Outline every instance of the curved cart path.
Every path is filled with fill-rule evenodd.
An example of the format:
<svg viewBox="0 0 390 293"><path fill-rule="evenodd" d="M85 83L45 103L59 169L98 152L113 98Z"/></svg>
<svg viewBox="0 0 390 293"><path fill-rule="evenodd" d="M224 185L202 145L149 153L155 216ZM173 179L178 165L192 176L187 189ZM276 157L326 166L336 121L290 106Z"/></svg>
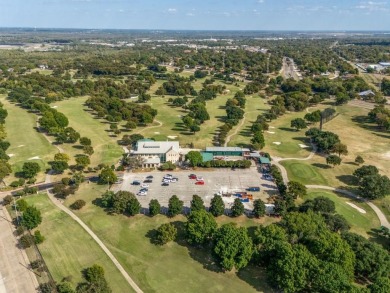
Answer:
<svg viewBox="0 0 390 293"><path fill-rule="evenodd" d="M241 130L241 129L244 124L246 119L246 115L253 112L257 112L255 111L248 111L250 112L245 112L243 116L243 118L240 123L236 128L234 132L228 136L227 137L224 144L224 147L227 147L227 145L230 141L233 136L237 135L238 131Z"/></svg>
<svg viewBox="0 0 390 293"><path fill-rule="evenodd" d="M387 219L383 212L372 202L362 198L350 191L338 188L328 186L316 185L306 185L307 188L312 189L323 189L341 193L350 197L356 199L363 201L373 209L380 221L381 225L385 227L390 229L390 224ZM273 158L272 164L276 165L280 169L283 181L287 186L288 181L289 182L287 170L284 166L280 164L281 161L290 160L298 160L302 161L309 160L315 155L316 149L314 145L312 144L313 149L309 155L305 158Z"/></svg>
<svg viewBox="0 0 390 293"><path fill-rule="evenodd" d="M135 292L139 293L143 293L143 292L128 274L126 271L115 257L105 245L98 237L83 221L67 208L59 202L60 201L53 196L53 195L48 192L47 191L48 196L55 206L56 206L67 214L81 226L95 241L102 249L111 260Z"/></svg>

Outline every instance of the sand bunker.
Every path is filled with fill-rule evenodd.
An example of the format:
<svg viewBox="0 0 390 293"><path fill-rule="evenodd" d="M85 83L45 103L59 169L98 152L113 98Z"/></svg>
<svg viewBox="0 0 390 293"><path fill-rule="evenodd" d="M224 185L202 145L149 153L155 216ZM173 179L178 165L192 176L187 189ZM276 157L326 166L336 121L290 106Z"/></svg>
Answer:
<svg viewBox="0 0 390 293"><path fill-rule="evenodd" d="M177 137L178 136L170 135L172 136L166 136L170 139L176 139Z"/></svg>
<svg viewBox="0 0 390 293"><path fill-rule="evenodd" d="M50 108L58 108L58 106L53 106Z"/></svg>
<svg viewBox="0 0 390 293"><path fill-rule="evenodd" d="M270 134L275 134L275 132L269 131L265 131Z"/></svg>
<svg viewBox="0 0 390 293"><path fill-rule="evenodd" d="M29 160L36 160L41 158L39 156L35 156L28 159Z"/></svg>
<svg viewBox="0 0 390 293"><path fill-rule="evenodd" d="M280 145L282 143L280 142L273 142L273 144Z"/></svg>
<svg viewBox="0 0 390 293"><path fill-rule="evenodd" d="M366 212L365 210L352 203L348 202L346 202L346 203L360 212L360 213L365 214Z"/></svg>
<svg viewBox="0 0 390 293"><path fill-rule="evenodd" d="M386 152L386 153L382 155L382 156L386 158L390 158L390 152Z"/></svg>
<svg viewBox="0 0 390 293"><path fill-rule="evenodd" d="M298 145L302 148L307 148L310 147L304 144L300 144Z"/></svg>
<svg viewBox="0 0 390 293"><path fill-rule="evenodd" d="M160 134L160 132L154 132L154 134Z"/></svg>
<svg viewBox="0 0 390 293"><path fill-rule="evenodd" d="M20 145L16 147L20 148L18 147L24 147L24 145Z"/></svg>
<svg viewBox="0 0 390 293"><path fill-rule="evenodd" d="M14 157L16 155L14 154L8 154L9 157Z"/></svg>
<svg viewBox="0 0 390 293"><path fill-rule="evenodd" d="M274 129L276 127L270 126L269 127L270 129Z"/></svg>

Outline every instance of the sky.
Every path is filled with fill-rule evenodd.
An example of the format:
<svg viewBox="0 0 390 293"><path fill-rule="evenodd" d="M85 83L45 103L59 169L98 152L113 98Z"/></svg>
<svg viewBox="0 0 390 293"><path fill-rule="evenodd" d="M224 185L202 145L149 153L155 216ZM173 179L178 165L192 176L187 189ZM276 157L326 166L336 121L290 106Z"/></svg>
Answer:
<svg viewBox="0 0 390 293"><path fill-rule="evenodd" d="M364 1L344 0L195 0L32 0L0 0L0 27L72 28L119 29L206 30L390 30L390 0Z"/></svg>

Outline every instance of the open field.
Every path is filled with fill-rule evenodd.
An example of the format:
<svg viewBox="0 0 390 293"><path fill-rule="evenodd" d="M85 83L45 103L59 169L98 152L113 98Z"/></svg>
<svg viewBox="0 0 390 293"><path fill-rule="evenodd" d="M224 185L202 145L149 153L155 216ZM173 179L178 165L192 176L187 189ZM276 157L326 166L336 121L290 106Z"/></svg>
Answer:
<svg viewBox="0 0 390 293"><path fill-rule="evenodd" d="M266 285L264 273L251 266L237 273L232 272L222 273L214 263L208 251L196 249L188 246L183 239L183 234L180 232L178 241L162 246L156 246L151 243L148 235L162 223L173 222L181 229L186 217L180 216L170 219L162 215L151 218L141 215L130 218L122 215L110 216L91 202L103 193L107 187L89 184L84 184L77 193L67 199L66 204L70 204L77 199L82 198L88 203L82 210L75 212L83 221L88 224L113 253L144 292L171 292L180 288L180 292L253 292L257 291L274 292ZM263 219L249 219L245 217L231 218L222 216L217 220L220 224L233 221L244 226L253 226L263 223L269 223L278 219L267 217Z"/></svg>
<svg viewBox="0 0 390 293"><path fill-rule="evenodd" d="M348 198L343 196L339 194L328 191L318 190L314 190L310 189L307 196L302 200L312 199L319 196L323 196L328 198L332 200L335 204L337 213L344 216L350 225L351 227L351 231L359 234L365 237L369 237L369 232L373 229L379 228L380 224L379 220L373 210L366 204L359 201ZM347 203L352 203L362 209L366 211L366 213L362 213Z"/></svg>
<svg viewBox="0 0 390 293"><path fill-rule="evenodd" d="M28 203L36 206L42 213L43 222L38 228L46 239L43 243L39 245L40 250L49 269L55 280L59 282L65 277L72 276L71 284L75 285L82 280L81 275L81 270L94 264L98 264L104 267L106 279L113 291L119 293L132 291L132 289L100 247L95 242L78 224L67 215L54 206L46 194L30 196L25 198Z"/></svg>
<svg viewBox="0 0 390 293"><path fill-rule="evenodd" d="M69 120L69 125L79 132L82 137L84 136L90 138L95 152L91 157L91 165L97 165L101 163L111 164L115 164L121 156L123 151L117 143L117 138L113 137L110 137L107 131L109 128L109 124L103 122L103 121L96 119L89 113L85 111L84 104L88 97L79 97L62 101L55 104L57 110L61 112L67 116ZM83 153L81 149L74 148L71 144L64 144L60 146L68 154L72 156Z"/></svg>
<svg viewBox="0 0 390 293"><path fill-rule="evenodd" d="M7 151L7 154L11 157L10 162L14 172L21 171L23 163L29 160L39 163L41 167L41 171L45 170L48 167L47 162L52 159L54 155L57 151L55 147L50 144L46 139L43 134L37 132L35 128L36 126L37 115L29 113L25 110L11 103L5 99L5 95L0 95L0 101L4 104L4 108L8 111L8 116L6 120L5 126L7 134L6 140L10 142L11 146ZM38 175L37 181L42 181L44 177L43 172ZM9 184L15 177L10 176L5 179Z"/></svg>

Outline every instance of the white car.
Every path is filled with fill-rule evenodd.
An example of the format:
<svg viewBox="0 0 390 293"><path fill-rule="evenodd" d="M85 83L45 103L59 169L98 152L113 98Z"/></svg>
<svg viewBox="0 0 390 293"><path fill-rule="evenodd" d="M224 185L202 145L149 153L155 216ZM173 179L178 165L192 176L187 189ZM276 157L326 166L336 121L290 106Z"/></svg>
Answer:
<svg viewBox="0 0 390 293"><path fill-rule="evenodd" d="M204 178L201 176L197 176L196 179L198 181L204 181Z"/></svg>
<svg viewBox="0 0 390 293"><path fill-rule="evenodd" d="M149 184L147 184L143 183L142 185L141 183L141 188L148 188L149 186Z"/></svg>
<svg viewBox="0 0 390 293"><path fill-rule="evenodd" d="M177 178L174 178L170 179L170 182L174 182L173 183L178 181L178 179Z"/></svg>
<svg viewBox="0 0 390 293"><path fill-rule="evenodd" d="M142 196L146 196L147 194L147 192L141 191L140 192L139 191L137 195Z"/></svg>

